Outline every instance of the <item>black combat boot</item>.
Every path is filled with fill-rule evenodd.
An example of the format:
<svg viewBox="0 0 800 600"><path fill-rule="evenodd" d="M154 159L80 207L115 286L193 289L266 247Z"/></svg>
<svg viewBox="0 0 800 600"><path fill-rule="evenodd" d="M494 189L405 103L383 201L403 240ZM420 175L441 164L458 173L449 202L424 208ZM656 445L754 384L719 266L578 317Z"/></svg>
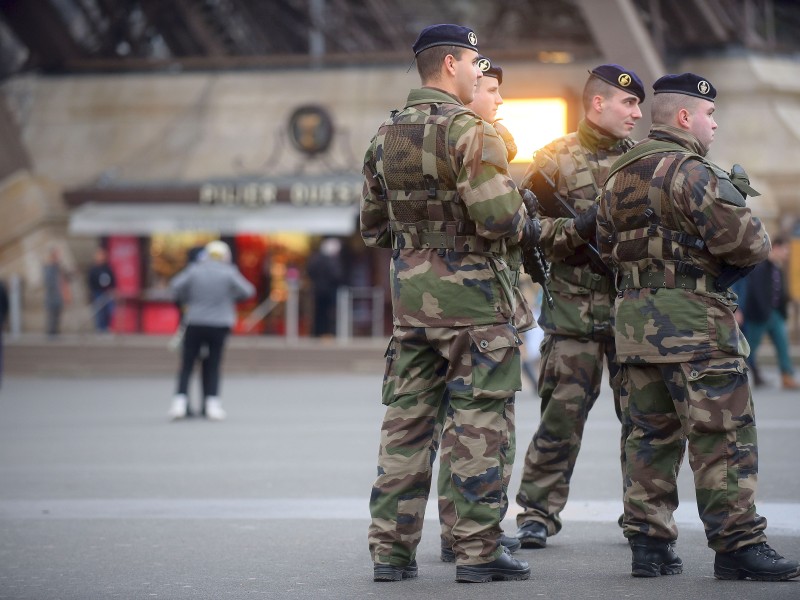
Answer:
<svg viewBox="0 0 800 600"><path fill-rule="evenodd" d="M797 561L787 560L770 547L766 542L750 545L732 552L715 554L714 575L717 579L729 580L748 579L762 581L784 581L800 576L800 565Z"/></svg>
<svg viewBox="0 0 800 600"><path fill-rule="evenodd" d="M499 540L500 544L512 554L520 548L520 544L519 539L502 534ZM450 546L449 547L442 538L440 558L442 562L455 562L455 553Z"/></svg>
<svg viewBox="0 0 800 600"><path fill-rule="evenodd" d="M456 569L456 582L477 583L499 581L526 580L530 575L530 568L527 562L515 559L504 549L503 553L496 559L489 563L474 565L459 565Z"/></svg>
<svg viewBox="0 0 800 600"><path fill-rule="evenodd" d="M378 582L391 581L399 581L406 579L416 578L418 574L418 570L416 560L412 560L407 566L398 566L374 563L374 581Z"/></svg>
<svg viewBox="0 0 800 600"><path fill-rule="evenodd" d="M544 524L534 521L528 521L519 527L516 536L520 541L522 547L528 549L538 549L546 547L547 539L547 528Z"/></svg>
<svg viewBox="0 0 800 600"><path fill-rule="evenodd" d="M632 577L656 577L660 575L672 575L682 573L682 561L676 554L670 541L638 534L629 540L632 551Z"/></svg>

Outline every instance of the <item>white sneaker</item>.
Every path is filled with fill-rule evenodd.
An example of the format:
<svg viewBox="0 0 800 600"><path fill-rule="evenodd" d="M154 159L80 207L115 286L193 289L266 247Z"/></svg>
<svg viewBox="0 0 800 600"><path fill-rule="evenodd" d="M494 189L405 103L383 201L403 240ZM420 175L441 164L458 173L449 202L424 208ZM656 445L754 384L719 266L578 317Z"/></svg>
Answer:
<svg viewBox="0 0 800 600"><path fill-rule="evenodd" d="M226 413L222 408L220 400L216 397L208 397L206 401L206 417L210 420L224 420L226 417Z"/></svg>
<svg viewBox="0 0 800 600"><path fill-rule="evenodd" d="M168 415L172 420L178 420L186 417L187 414L188 404L187 396L183 394L176 394L173 398L171 406Z"/></svg>

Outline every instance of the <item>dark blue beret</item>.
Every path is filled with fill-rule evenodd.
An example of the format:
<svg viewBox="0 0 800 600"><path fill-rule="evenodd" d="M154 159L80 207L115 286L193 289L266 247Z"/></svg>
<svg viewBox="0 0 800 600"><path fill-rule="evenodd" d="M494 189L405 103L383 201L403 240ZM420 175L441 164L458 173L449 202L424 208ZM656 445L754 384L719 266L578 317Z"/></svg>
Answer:
<svg viewBox="0 0 800 600"><path fill-rule="evenodd" d="M654 94L665 93L671 93L682 94L702 98L711 101L715 99L717 92L713 85L706 79L698 75L689 72L677 75L673 74L663 76L656 81L653 86Z"/></svg>
<svg viewBox="0 0 800 600"><path fill-rule="evenodd" d="M446 45L458 46L477 51L477 37L472 29L458 25L450 24L439 24L429 26L422 30L413 46L412 46L415 56L424 50L435 46Z"/></svg>
<svg viewBox="0 0 800 600"><path fill-rule="evenodd" d="M493 77L497 79L500 86L502 84L503 74L502 68L493 64L490 59L484 56L480 56L477 64L482 72L483 76Z"/></svg>
<svg viewBox="0 0 800 600"><path fill-rule="evenodd" d="M639 78L633 71L624 69L622 66L615 64L604 64L594 68L589 72L594 76L619 89L633 94L639 98L640 102L644 102L645 98L645 92L643 84Z"/></svg>

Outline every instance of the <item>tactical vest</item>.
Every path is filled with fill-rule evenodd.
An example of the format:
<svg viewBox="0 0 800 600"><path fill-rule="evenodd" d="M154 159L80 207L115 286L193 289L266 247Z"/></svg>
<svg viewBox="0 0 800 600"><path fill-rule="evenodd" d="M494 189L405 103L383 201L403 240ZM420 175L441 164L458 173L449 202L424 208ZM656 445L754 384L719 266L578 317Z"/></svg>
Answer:
<svg viewBox="0 0 800 600"><path fill-rule="evenodd" d="M598 159L598 175L596 179L585 148L581 145L579 135L576 131L556 141L553 148L554 157L558 157L564 154L562 148L566 148L574 167L568 174L562 171L560 174L567 188L567 198L588 200L592 199L596 200L600 192L600 187L597 180L601 174L603 168ZM587 272L577 273L573 267L583 267L590 264L591 260L587 246L580 246L575 253L552 265L552 270L561 278L591 289L607 292L610 287L610 279L606 277L598 277L599 273L592 268ZM630 148L629 139L620 142L625 145L626 149ZM556 173L550 173L551 177L555 177Z"/></svg>
<svg viewBox="0 0 800 600"><path fill-rule="evenodd" d="M609 173L608 181L612 183L615 235L608 241L615 245L614 251L620 270L618 289L641 288L681 288L711 292L715 292L715 280L721 266L701 238L689 234L683 231L674 210L671 192L674 180L682 165L689 159L698 160L714 171L718 177L727 179L727 174L704 158L677 144L664 141L650 140L641 144L617 160ZM696 262L720 266L713 273L706 273ZM643 199L647 200L645 209L642 204Z"/></svg>
<svg viewBox="0 0 800 600"><path fill-rule="evenodd" d="M593 196L596 197L599 192L599 189L585 152L579 141L579 137L577 133L573 133L563 137L563 142L567 149L575 166L575 171L564 178L569 193L566 197L572 197L573 192L591 186L593 191Z"/></svg>
<svg viewBox="0 0 800 600"><path fill-rule="evenodd" d="M457 191L457 176L450 162L451 150L449 146L450 127L458 115L472 115L481 126L483 122L467 108L458 104L434 103L410 107L394 115L382 124L377 135L376 176L380 181L387 204L394 248L439 249L441 253L448 249L460 252L504 254L506 249L505 240L492 241L476 235L475 223L470 220L464 204Z"/></svg>

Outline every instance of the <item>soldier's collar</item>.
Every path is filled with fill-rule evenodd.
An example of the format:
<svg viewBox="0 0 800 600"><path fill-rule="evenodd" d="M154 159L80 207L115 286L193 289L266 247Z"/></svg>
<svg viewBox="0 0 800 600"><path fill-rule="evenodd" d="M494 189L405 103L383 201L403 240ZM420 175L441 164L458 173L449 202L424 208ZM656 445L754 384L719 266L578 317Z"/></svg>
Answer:
<svg viewBox="0 0 800 600"><path fill-rule="evenodd" d="M586 148L595 153L600 149L611 150L621 146L625 143L625 140L621 140L615 137L608 132L584 118L579 122L578 129L579 142Z"/></svg>
<svg viewBox="0 0 800 600"><path fill-rule="evenodd" d="M683 129L667 125L652 125L648 138L673 141L685 147L690 151L704 157L708 154L708 148L698 140L696 136Z"/></svg>
<svg viewBox="0 0 800 600"><path fill-rule="evenodd" d="M461 101L453 94L435 87L423 87L410 90L406 105L409 106L420 104L439 103L450 103L463 105Z"/></svg>

